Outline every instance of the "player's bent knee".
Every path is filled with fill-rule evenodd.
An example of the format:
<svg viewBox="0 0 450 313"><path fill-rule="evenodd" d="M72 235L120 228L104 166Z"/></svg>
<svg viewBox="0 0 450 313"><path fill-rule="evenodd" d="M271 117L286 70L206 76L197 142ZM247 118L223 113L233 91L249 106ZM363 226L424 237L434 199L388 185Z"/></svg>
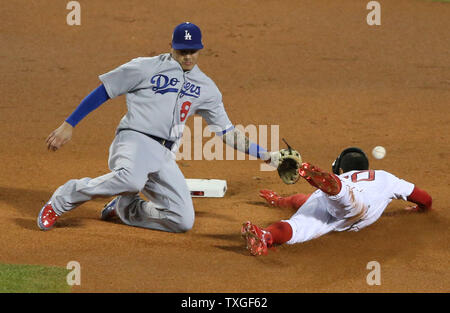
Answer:
<svg viewBox="0 0 450 313"><path fill-rule="evenodd" d="M192 206L188 206L185 211L185 213L181 216L179 218L178 222L176 226L176 232L180 232L181 233L186 232L192 229L194 224L195 218L195 214L193 209Z"/></svg>
<svg viewBox="0 0 450 313"><path fill-rule="evenodd" d="M167 231L173 232L176 233L184 233L192 229L194 224L194 220L184 219L180 219L182 220L174 221L165 221L164 224L166 225Z"/></svg>
<svg viewBox="0 0 450 313"><path fill-rule="evenodd" d="M142 174L137 174L132 171L128 169L122 168L116 172L121 184L123 185L122 187L124 192L136 193L141 191L144 187L147 181L147 176L146 176Z"/></svg>
<svg viewBox="0 0 450 313"><path fill-rule="evenodd" d="M192 229L194 224L194 220L195 220L194 216L189 215L187 216L183 216L179 224L178 225L178 232L186 232Z"/></svg>
<svg viewBox="0 0 450 313"><path fill-rule="evenodd" d="M193 228L193 224L195 223L191 222L193 223L186 223L178 224L177 227L176 232L179 233L184 233L189 231Z"/></svg>

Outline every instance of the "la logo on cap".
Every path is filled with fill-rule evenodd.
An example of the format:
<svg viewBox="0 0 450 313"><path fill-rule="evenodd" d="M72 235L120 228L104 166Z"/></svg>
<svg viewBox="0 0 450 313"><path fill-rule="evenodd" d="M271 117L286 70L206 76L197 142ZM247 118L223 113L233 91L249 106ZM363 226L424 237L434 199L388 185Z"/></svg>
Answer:
<svg viewBox="0 0 450 313"><path fill-rule="evenodd" d="M186 22L175 27L172 37L172 48L176 50L198 50L203 48L202 40L202 36L200 28L194 24Z"/></svg>
<svg viewBox="0 0 450 313"><path fill-rule="evenodd" d="M192 40L191 34L187 31L189 30L185 30L185 34L184 39L187 40Z"/></svg>

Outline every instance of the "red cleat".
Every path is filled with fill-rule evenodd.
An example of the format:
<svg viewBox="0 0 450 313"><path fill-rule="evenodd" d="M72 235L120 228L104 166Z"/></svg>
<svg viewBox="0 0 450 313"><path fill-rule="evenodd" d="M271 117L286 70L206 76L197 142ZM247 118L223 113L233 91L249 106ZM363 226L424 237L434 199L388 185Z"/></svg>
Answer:
<svg viewBox="0 0 450 313"><path fill-rule="evenodd" d="M340 191L342 185L340 179L336 175L325 172L311 164L307 163L303 163L299 170L300 176L304 178L313 186L317 188L330 195L337 195Z"/></svg>
<svg viewBox="0 0 450 313"><path fill-rule="evenodd" d="M247 244L247 248L253 256L262 255L266 255L268 252L268 248L270 248L272 244L272 236L270 232L261 229L257 226L248 221L242 225L241 233L242 237L246 240Z"/></svg>
<svg viewBox="0 0 450 313"><path fill-rule="evenodd" d="M50 230L54 226L56 222L59 217L51 205L51 202L49 201L41 209L37 219L37 224L40 229L45 231Z"/></svg>
<svg viewBox="0 0 450 313"><path fill-rule="evenodd" d="M260 191L259 195L266 200L269 205L274 206L278 206L278 201L282 199L276 192L269 190L260 190Z"/></svg>

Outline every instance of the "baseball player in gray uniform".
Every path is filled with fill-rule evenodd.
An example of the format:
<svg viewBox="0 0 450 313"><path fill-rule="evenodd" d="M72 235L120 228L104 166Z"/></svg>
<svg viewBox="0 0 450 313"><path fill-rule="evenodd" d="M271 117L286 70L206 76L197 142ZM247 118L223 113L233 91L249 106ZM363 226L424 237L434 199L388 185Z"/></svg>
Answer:
<svg viewBox="0 0 450 313"><path fill-rule="evenodd" d="M171 52L152 57L142 57L134 59L99 77L102 84L85 98L71 115L54 131L45 139L49 151L56 151L71 139L73 129L80 120L107 100L126 94L127 112L118 125L115 138L110 146L108 164L111 172L96 178L71 179L58 188L39 212L37 223L41 230L50 230L61 215L96 197L107 197L116 196L102 211L101 218L107 220L116 216L124 223L128 225L171 232L185 232L193 227L195 214L191 197L186 181L175 160L175 153L178 149L187 117L196 114L201 115L217 135L222 136L223 141L238 150L257 157L276 167L270 160L273 152L269 152L253 143L230 122L224 107L221 94L214 82L200 70L197 64L200 50L203 46L199 27L191 23L182 23L174 29L171 45ZM140 198L140 192L144 194L149 201Z"/></svg>

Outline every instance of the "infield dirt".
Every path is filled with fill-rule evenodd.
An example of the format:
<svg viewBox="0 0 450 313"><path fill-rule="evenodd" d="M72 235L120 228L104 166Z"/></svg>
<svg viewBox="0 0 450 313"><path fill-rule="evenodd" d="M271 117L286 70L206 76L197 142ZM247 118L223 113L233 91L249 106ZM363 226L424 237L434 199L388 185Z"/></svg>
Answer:
<svg viewBox="0 0 450 313"><path fill-rule="evenodd" d="M81 1L81 26L66 25L66 1L43 0L39 1L18 0L2 2L0 39L1 43L0 158L2 166L0 181L0 263L66 266L73 259L81 264L82 282L74 292L450 292L449 212L450 54L450 4L415 0L382 1L381 26L369 26L366 22L367 9L364 1L273 1L151 1ZM260 161L198 161L182 160L178 163L186 178L212 178L228 180L228 193L221 199L194 199L196 221L193 229L186 234L174 234L135 228L99 220L100 211L108 199L99 199L85 204L62 217L57 227L49 232L41 232L36 225L36 215L56 188L71 178L94 177L107 173L108 149L119 121L126 109L124 97L111 100L89 115L76 127L72 141L54 154L46 150L45 139L99 83L98 76L138 56L148 56L168 52L173 26L185 21L194 22L202 28L205 46L198 65L220 88L229 117L237 125L279 125L280 136L301 152L304 160L326 169L344 147L357 146L369 152L375 145L385 146L388 155L382 160L370 159L372 168L384 169L427 190L433 197L433 211L425 214L408 214L403 209L408 203L395 200L375 224L356 233L334 233L306 243L280 247L265 257L250 257L239 234L241 223L248 219L261 226L292 216L291 210L268 208L258 196L258 189L272 189L283 195L313 192L312 187L302 181L292 186L284 185L275 172L259 172ZM381 264L381 286L369 286L366 280L370 260Z"/></svg>

